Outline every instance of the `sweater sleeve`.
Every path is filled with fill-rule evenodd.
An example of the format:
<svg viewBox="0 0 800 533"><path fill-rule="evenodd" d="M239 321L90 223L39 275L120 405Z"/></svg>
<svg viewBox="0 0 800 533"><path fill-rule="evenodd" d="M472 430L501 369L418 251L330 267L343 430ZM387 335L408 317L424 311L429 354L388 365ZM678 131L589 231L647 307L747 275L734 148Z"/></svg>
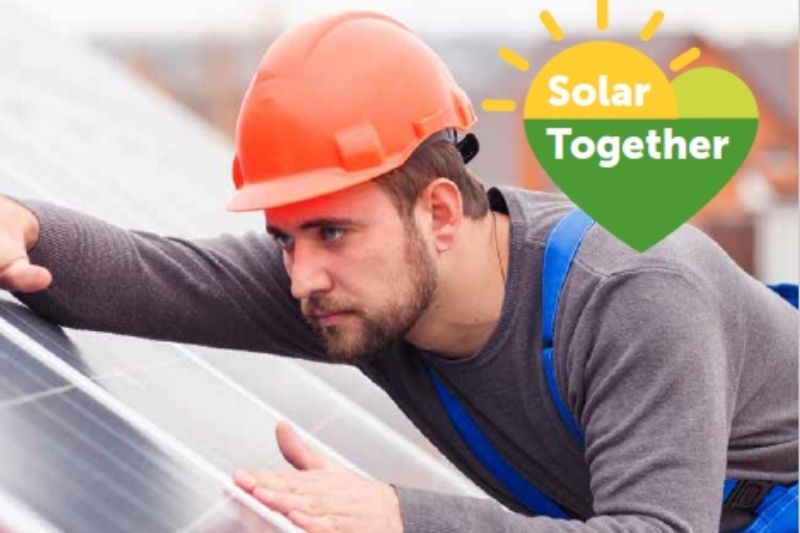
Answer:
<svg viewBox="0 0 800 533"><path fill-rule="evenodd" d="M690 280L677 272L649 270L609 276L597 289L582 315L575 335L593 339L586 354L570 354L583 371L569 373L570 377L581 375L583 398L575 414L586 436L585 459L589 468L594 515L586 520L557 520L509 512L492 501L470 499L404 488L398 490L406 532L493 531L516 532L713 532L719 528L726 457L728 427L726 412L727 395L725 346L719 317Z"/></svg>
<svg viewBox="0 0 800 533"><path fill-rule="evenodd" d="M14 199L35 213L40 225L40 238L29 252L30 262L49 268L54 280L48 289L34 293L12 293L20 300L46 319L66 327L96 330L163 340L272 353L312 359L324 359L324 348L302 318L297 301L292 298L280 251L266 233L249 232L240 237L226 234L213 238L191 240L123 229L96 218L71 209L40 201Z"/></svg>

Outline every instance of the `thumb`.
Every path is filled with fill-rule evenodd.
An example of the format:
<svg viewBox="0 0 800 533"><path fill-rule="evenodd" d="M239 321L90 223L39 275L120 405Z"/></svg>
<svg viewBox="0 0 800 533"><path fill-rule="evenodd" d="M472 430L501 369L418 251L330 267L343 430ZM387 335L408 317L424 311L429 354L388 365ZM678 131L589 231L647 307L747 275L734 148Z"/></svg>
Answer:
<svg viewBox="0 0 800 533"><path fill-rule="evenodd" d="M52 274L46 268L36 265L31 265L27 258L20 258L7 267L4 271L0 272L0 288L4 288L8 290L22 292L37 292L45 289L52 283Z"/></svg>
<svg viewBox="0 0 800 533"><path fill-rule="evenodd" d="M281 453L287 461L299 470L304 470L323 469L330 466L328 460L320 453L313 450L304 443L296 432L288 422L280 421L276 428L276 437Z"/></svg>

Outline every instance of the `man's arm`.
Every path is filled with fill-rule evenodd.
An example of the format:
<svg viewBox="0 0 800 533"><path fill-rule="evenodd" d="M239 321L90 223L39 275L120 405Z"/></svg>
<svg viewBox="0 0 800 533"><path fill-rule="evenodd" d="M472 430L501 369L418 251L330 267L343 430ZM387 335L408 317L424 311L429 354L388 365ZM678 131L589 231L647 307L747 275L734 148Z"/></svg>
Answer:
<svg viewBox="0 0 800 533"><path fill-rule="evenodd" d="M283 354L297 357L324 359L323 348L303 320L297 303L291 296L279 249L266 233L250 232L241 237L225 235L216 238L189 240L124 229L77 211L43 202L23 200L14 215L2 224L11 240L22 238L31 264L46 267L53 281L46 290L25 293L26 287L6 283L3 287L12 290L15 296L45 318L67 327L104 331L156 339ZM3 198L0 205L14 202Z"/></svg>

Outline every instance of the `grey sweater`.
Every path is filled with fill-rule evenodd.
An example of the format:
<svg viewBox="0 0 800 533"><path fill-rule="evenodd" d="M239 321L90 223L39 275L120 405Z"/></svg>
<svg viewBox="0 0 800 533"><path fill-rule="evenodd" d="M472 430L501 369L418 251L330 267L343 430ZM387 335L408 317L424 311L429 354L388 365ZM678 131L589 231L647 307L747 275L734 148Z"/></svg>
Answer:
<svg viewBox="0 0 800 533"><path fill-rule="evenodd" d="M446 360L401 341L359 369L387 392L424 434L460 469L512 512L494 502L397 487L406 532L495 531L717 531L720 527L723 479L732 477L790 482L797 480L798 315L794 309L738 267L712 240L688 224L642 255L630 249L600 227L590 228L564 287L556 325L557 383L586 437L583 448L561 424L548 392L540 361L540 264L548 231L573 206L562 196L504 188L489 191L493 209L509 213L511 224L509 271L499 325L481 351L466 359ZM55 283L45 292L15 295L42 315L62 325L185 342L273 353L325 361L325 350L300 315L298 304L291 296L279 249L264 231L195 241L124 230L77 212L37 201L22 201L39 217L41 238L31 252L31 261L51 268ZM575 517L572 521L529 516L468 451L448 419L424 370L423 360L430 363L510 464ZM743 518L726 510L722 530Z"/></svg>

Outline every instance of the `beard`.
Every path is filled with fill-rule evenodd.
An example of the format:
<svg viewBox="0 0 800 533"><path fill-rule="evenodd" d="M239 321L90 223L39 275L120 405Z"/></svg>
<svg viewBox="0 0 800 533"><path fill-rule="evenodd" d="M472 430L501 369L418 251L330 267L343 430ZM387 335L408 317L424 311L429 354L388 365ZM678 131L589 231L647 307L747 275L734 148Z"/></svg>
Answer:
<svg viewBox="0 0 800 533"><path fill-rule="evenodd" d="M406 237L404 255L407 277L396 285L396 292L383 308L370 313L353 307L346 302L312 296L302 304L302 312L314 331L321 337L330 358L333 362L352 364L362 363L374 358L409 331L429 307L437 288L436 267L412 218L404 222ZM350 313L344 324L323 326L309 314L344 312Z"/></svg>

